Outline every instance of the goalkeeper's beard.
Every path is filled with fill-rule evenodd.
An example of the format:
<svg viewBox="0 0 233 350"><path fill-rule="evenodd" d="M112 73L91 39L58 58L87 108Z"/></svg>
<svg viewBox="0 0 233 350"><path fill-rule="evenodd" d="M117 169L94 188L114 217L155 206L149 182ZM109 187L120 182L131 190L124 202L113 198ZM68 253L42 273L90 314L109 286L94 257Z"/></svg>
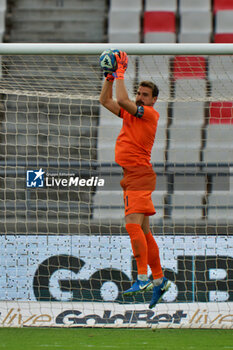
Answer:
<svg viewBox="0 0 233 350"><path fill-rule="evenodd" d="M144 105L142 101L138 100L140 101L136 101L136 105L139 106L143 106Z"/></svg>

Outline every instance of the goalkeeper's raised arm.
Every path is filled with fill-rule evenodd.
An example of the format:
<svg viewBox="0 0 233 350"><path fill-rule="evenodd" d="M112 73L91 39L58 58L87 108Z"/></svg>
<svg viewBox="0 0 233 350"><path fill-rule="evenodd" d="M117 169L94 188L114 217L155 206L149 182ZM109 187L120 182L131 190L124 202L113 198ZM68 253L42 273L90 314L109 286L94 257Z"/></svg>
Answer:
<svg viewBox="0 0 233 350"><path fill-rule="evenodd" d="M137 107L135 103L129 99L127 90L126 89L124 81L124 75L128 65L128 57L126 53L121 51L116 51L115 55L117 67L115 71L111 73L105 72L104 74L106 78L104 83L102 89L100 96L100 103L105 107L118 116L120 112L121 107L133 115L137 112ZM112 94L113 83L116 77L116 100L113 99Z"/></svg>
<svg viewBox="0 0 233 350"><path fill-rule="evenodd" d="M120 107L118 103L113 98L112 90L113 88L114 77L109 73L108 73L104 75L106 76L106 77L104 82L102 88L99 100L102 105L113 113L118 116L120 112Z"/></svg>
<svg viewBox="0 0 233 350"><path fill-rule="evenodd" d="M113 73L113 75L116 79L116 96L119 106L128 112L132 115L135 115L137 111L137 107L135 103L129 99L128 94L124 81L124 75L128 66L128 58L126 53L121 51L120 50L119 54L115 54L116 59L117 63L117 67L116 72Z"/></svg>
<svg viewBox="0 0 233 350"><path fill-rule="evenodd" d="M122 108L134 116L140 115L140 108L137 106L153 106L157 99L159 91L156 85L148 81L141 82L138 89L135 102L130 100L128 94L125 84L124 80L124 76L128 65L128 57L126 53L121 51L115 50L115 56L117 64L117 69L113 72L103 72L106 78L101 91L100 98L100 103L105 107L118 116L120 112L120 108ZM112 95L113 83L116 78L116 100L114 100Z"/></svg>

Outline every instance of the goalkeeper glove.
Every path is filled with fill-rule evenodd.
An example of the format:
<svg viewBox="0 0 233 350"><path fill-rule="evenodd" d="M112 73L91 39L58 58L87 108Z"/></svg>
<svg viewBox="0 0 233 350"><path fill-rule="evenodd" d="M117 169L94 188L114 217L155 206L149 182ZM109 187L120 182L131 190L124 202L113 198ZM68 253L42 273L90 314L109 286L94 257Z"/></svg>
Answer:
<svg viewBox="0 0 233 350"><path fill-rule="evenodd" d="M106 80L110 82L113 82L115 78L112 74L113 73L105 72L104 75Z"/></svg>
<svg viewBox="0 0 233 350"><path fill-rule="evenodd" d="M115 55L117 63L117 67L116 71L111 74L117 79L124 79L124 74L127 68L128 62L128 57L126 53L127 52L121 51L117 52L119 53L115 53Z"/></svg>

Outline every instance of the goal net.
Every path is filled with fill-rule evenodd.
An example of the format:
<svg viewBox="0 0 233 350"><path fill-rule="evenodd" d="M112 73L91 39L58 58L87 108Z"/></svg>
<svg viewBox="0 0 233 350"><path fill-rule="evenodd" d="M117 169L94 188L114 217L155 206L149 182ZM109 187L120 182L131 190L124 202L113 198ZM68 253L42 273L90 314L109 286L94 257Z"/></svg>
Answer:
<svg viewBox="0 0 233 350"><path fill-rule="evenodd" d="M162 55L158 45L118 46L129 53L129 64L125 79L129 95L133 99L138 83L143 80L151 80L158 85L160 92L155 108L161 113L151 160L157 175L157 187L152 197L157 213L150 218L151 228L159 247L164 274L173 283L162 302L149 311L150 292L134 297L124 297L122 293L135 281L137 273L129 239L124 226L124 207L120 182L122 170L114 161L115 140L121 128L121 120L100 106L99 99L103 78L98 62L99 54L107 47L87 45L86 52L79 53L78 43L75 52L51 54L31 50L31 54L16 54L1 52L0 103L0 260L0 326L7 327L37 326L86 327L152 327L233 328L233 184L232 180L233 154L233 56L216 50L217 55L208 55L208 45L193 54L184 44L182 52Z"/></svg>

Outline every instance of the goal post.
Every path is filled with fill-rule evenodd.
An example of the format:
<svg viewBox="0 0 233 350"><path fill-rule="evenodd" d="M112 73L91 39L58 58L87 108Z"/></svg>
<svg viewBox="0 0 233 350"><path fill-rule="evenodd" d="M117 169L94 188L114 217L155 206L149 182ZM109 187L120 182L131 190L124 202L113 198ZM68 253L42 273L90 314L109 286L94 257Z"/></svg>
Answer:
<svg viewBox="0 0 233 350"><path fill-rule="evenodd" d="M47 327L218 328L233 328L233 137L233 44L0 44L1 65L0 88L0 296L0 327L42 326ZM159 86L160 94L154 107L161 113L151 160L157 175L157 187L152 197L157 213L150 218L151 228L159 247L164 274L173 283L162 302L151 310L147 308L152 294L146 293L136 297L124 297L122 292L128 288L136 278L136 264L132 254L129 238L124 227L124 209L120 181L123 173L114 160L114 147L116 138L121 128L121 121L101 106L99 100L103 77L98 61L100 53L111 47L126 51L129 56L129 65L124 79L130 98L134 99L135 90L141 80L151 80Z"/></svg>
<svg viewBox="0 0 233 350"><path fill-rule="evenodd" d="M158 44L120 43L107 43L93 44L86 43L82 44L68 43L40 43L0 43L0 54L3 55L7 54L8 55L99 55L111 46L120 50L126 51L130 55L233 55L233 44L208 44L202 43L192 44L188 44L179 43L175 44L169 43Z"/></svg>

